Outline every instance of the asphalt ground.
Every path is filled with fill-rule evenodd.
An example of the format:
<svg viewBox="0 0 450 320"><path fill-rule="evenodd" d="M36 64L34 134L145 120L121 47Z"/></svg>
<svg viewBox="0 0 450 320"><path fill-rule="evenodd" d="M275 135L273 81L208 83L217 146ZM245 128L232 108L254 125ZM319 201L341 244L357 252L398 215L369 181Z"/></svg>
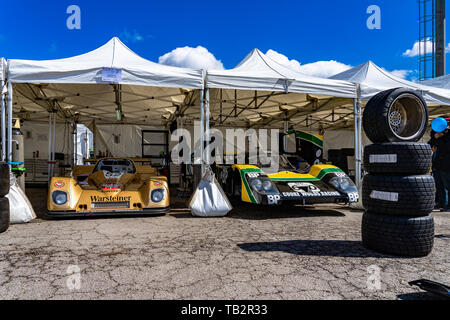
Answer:
<svg viewBox="0 0 450 320"><path fill-rule="evenodd" d="M409 281L424 278L449 284L450 276L450 213L434 213L436 238L433 251L429 256L421 258L403 258L376 253L363 247L360 233L362 212L349 210L346 206L332 205L286 208L253 207L249 205L237 206L229 216L221 218L193 218L185 207L186 200L173 199L173 210L165 216L47 220L39 218L28 224L12 225L6 233L0 234L0 299L260 299L436 299L437 297L408 285ZM39 217L45 212L46 189L28 189L27 193Z"/></svg>

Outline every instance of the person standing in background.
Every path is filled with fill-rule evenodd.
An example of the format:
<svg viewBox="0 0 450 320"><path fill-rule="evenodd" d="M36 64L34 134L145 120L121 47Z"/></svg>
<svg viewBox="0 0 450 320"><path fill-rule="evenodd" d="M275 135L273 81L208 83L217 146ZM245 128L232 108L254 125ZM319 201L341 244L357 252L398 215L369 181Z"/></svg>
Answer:
<svg viewBox="0 0 450 320"><path fill-rule="evenodd" d="M433 161L432 165L433 169L433 174L436 186L436 197L437 203L436 207L442 211L449 211L449 199L448 199L450 187L450 136L448 124L448 119L440 118L436 123L440 122L441 128L437 129L433 128L431 135L431 139L429 142L433 151ZM437 127L434 122L435 127Z"/></svg>

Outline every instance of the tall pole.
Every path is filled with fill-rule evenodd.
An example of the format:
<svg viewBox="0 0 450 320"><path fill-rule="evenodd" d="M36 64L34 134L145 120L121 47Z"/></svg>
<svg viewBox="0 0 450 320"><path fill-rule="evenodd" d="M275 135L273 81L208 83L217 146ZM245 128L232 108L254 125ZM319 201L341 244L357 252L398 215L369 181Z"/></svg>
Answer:
<svg viewBox="0 0 450 320"><path fill-rule="evenodd" d="M5 161L6 157L6 118L5 99L5 95L3 92L4 85L4 81L2 79L1 81L1 89L0 87L1 93L1 98L0 96L1 102L1 142L2 146L1 153L1 161Z"/></svg>
<svg viewBox="0 0 450 320"><path fill-rule="evenodd" d="M436 46L435 55L435 63L436 65L434 69L435 71L435 77L437 77L445 75L445 65L446 43L445 37L446 39L445 32L446 32L445 27L445 0L434 0L435 2L434 8L435 12L433 13L435 18L434 20L435 24L434 26L435 32L436 41L435 46Z"/></svg>

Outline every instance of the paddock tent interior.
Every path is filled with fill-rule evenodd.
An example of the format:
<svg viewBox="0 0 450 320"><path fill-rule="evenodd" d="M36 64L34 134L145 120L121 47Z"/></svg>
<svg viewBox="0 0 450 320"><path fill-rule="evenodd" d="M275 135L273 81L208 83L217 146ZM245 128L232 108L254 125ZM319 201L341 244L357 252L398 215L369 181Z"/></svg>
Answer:
<svg viewBox="0 0 450 320"><path fill-rule="evenodd" d="M416 83L402 79L390 73L376 65L373 62L369 61L365 63L331 77L330 79L344 80L352 82L360 85L360 93L359 98L364 101L367 101L376 94L385 90L402 87L410 88L419 92L422 94L428 105L431 119L433 119L450 110L450 90L438 88Z"/></svg>

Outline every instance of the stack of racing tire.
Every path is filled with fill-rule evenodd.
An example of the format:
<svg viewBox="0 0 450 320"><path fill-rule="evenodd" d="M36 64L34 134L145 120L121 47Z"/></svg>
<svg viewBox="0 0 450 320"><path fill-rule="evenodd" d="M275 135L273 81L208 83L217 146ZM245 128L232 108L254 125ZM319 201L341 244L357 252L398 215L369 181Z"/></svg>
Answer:
<svg viewBox="0 0 450 320"><path fill-rule="evenodd" d="M434 240L434 220L430 214L433 210L435 198L435 192L434 180L430 173L432 154L429 144L418 142L425 133L428 122L428 110L424 99L413 90L402 88L382 92L373 97L367 104L363 114L363 125L366 135L374 144L365 147L363 160L364 170L368 173L364 176L362 188L362 197L365 210L362 221L362 240L365 247L381 253L412 257L426 256L432 251Z"/></svg>
<svg viewBox="0 0 450 320"><path fill-rule="evenodd" d="M4 232L9 228L10 218L10 214L9 199L5 196L9 193L10 187L10 172L9 167L5 162L0 162L0 233Z"/></svg>

